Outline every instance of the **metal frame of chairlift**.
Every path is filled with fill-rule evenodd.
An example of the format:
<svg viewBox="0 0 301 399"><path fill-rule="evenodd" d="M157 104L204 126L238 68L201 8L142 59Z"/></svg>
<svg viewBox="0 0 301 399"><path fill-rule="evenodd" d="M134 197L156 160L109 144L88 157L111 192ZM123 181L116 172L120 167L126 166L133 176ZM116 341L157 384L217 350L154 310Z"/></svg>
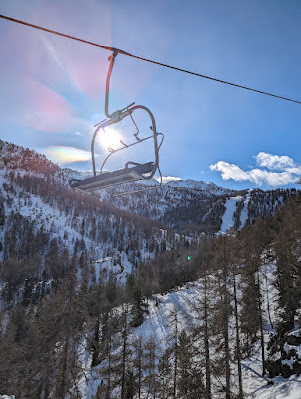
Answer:
<svg viewBox="0 0 301 399"><path fill-rule="evenodd" d="M93 172L93 177L82 180L72 179L70 182L71 187L79 189L83 191L88 192L113 186L120 184L143 180L148 180L152 179L157 169L160 175L161 181L157 186L137 190L124 192L113 195L116 196L129 194L156 189L162 184L162 177L159 166L159 151L164 139L164 135L157 132L155 120L153 114L147 107L140 105L136 105L134 102L122 109L109 114L109 96L110 82L114 63L118 53L125 53L121 50L115 49L112 54L108 59L110 63L106 81L105 110L106 119L95 125L96 129L92 138L91 149ZM135 141L128 144L120 140L121 147L115 149L108 147L109 153L103 162L100 171L97 175L95 161L95 140L100 130L103 130L108 126L115 124L127 117L129 115L135 127L136 133L134 133ZM153 138L155 160L144 164L140 164L130 161L126 163L124 168L111 172L104 172L103 169L106 163L111 156L118 152ZM139 130L132 114L139 109L144 111L149 115L151 122L150 128L152 133L149 137L139 138ZM159 134L162 138L158 146L158 138Z"/></svg>

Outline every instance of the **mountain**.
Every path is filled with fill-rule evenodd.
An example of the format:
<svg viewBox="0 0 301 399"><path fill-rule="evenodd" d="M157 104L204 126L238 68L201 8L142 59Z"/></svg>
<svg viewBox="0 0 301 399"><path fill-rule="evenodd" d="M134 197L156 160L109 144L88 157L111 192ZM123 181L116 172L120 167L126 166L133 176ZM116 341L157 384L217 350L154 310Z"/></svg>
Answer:
<svg viewBox="0 0 301 399"><path fill-rule="evenodd" d="M132 213L159 221L171 227L180 233L189 234L193 231L201 232L215 232L219 230L223 208L223 203L226 195L231 195L235 191L216 186L212 183L206 184L205 182L189 180L165 183L159 186L157 181L154 180L150 181L145 181L118 186L105 190L99 190L97 194L103 201L109 202L120 209L127 210ZM67 169L62 170L71 178L77 178L82 179L91 175ZM114 197L114 195L129 191L142 190L150 189L150 190L137 193L134 195L127 195Z"/></svg>
<svg viewBox="0 0 301 399"><path fill-rule="evenodd" d="M185 188L204 191L209 195L223 195L230 194L234 192L234 190L227 189L222 187L220 187L211 182L206 184L204 181L198 181L190 179L184 180L179 179L175 180L171 180L161 184L164 186L179 188ZM83 179L88 178L93 176L93 172L88 172L75 170L68 168L64 168L63 171L71 177L69 178L79 179ZM154 186L158 185L158 181L154 178L148 181L141 181L137 184L144 186Z"/></svg>
<svg viewBox="0 0 301 399"><path fill-rule="evenodd" d="M133 215L93 196L72 190L69 185L69 176L56 165L38 153L8 143L0 142L0 216L1 220L0 229L0 260L14 259L18 262L10 267L19 268L19 273L10 284L14 292L26 274L27 265L20 264L25 257L29 259L38 253L41 258L40 262L42 271L43 264L51 254L51 251L62 255L65 249L69 259L74 253L82 256L89 265L90 260L109 258L105 262L95 263L96 279L100 277L101 272L107 274L113 271L114 275L122 279L129 273L137 262L152 258L160 249L168 228L157 222L148 220L137 215ZM56 275L63 274L67 271L52 264L46 279L51 279ZM172 246L176 247L180 241L180 237L173 234L168 234L169 241L163 244L168 247Z"/></svg>
<svg viewBox="0 0 301 399"><path fill-rule="evenodd" d="M246 190L239 192L192 180L167 182L159 188L128 196L112 197L130 185L88 194L70 188L69 181L72 177L85 178L88 174L61 168L34 151L0 140L0 394L39 398L133 398L144 397L185 399L189 397L204 398L242 397L241 392L255 398L292 398L297 395L300 385L300 352L301 222L300 193L295 190ZM149 188L143 181L130 187Z"/></svg>
<svg viewBox="0 0 301 399"><path fill-rule="evenodd" d="M175 180L164 183L168 186L178 188L190 188L196 190L203 190L207 192L208 194L217 195L224 195L233 193L233 190L223 188L223 187L216 186L214 183L210 182L211 183L206 183L203 181L197 181L189 179L187 180Z"/></svg>
<svg viewBox="0 0 301 399"><path fill-rule="evenodd" d="M127 210L133 214L140 215L154 220L158 220L180 233L190 235L194 232L212 234L226 231L231 228L240 229L246 224L258 217L266 218L268 214L274 214L277 208L287 201L290 196L296 195L297 191L293 189L280 189L265 191L259 189L238 191L217 187L214 183L206 183L202 181L188 180L182 180L170 181L159 186L157 181L153 180L149 182L145 181L119 186L106 190L100 190L97 194L101 199L112 204L120 209ZM83 179L92 175L91 173L79 172L69 169L64 169L65 173L71 178ZM130 195L114 197L114 194L135 190L147 189L149 186L158 188Z"/></svg>

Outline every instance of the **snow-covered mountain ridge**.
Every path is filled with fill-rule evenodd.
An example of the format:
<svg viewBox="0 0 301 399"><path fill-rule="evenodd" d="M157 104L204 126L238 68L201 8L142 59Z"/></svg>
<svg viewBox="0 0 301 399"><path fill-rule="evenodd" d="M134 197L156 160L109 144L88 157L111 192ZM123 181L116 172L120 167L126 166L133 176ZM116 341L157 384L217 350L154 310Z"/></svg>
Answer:
<svg viewBox="0 0 301 399"><path fill-rule="evenodd" d="M204 191L209 195L230 195L236 191L215 185L213 182L207 183L203 181L199 181L190 179L183 180L179 179L177 180L171 180L166 182L162 182L162 187L171 187L181 189L181 188L188 189ZM80 171L68 168L64 168L63 171L72 178L77 179L83 179L88 178L93 176L93 172L85 171ZM154 179L137 182L140 186L155 186L159 184L158 180ZM129 187L129 185L125 185L123 186Z"/></svg>
<svg viewBox="0 0 301 399"><path fill-rule="evenodd" d="M273 214L278 207L283 205L288 198L297 194L296 189L280 189L264 191L260 189L237 191L217 186L213 183L206 183L202 181L189 180L178 180L165 182L157 189L135 194L131 196L125 196L113 197L112 194L144 188L159 185L155 179L151 181L143 181L106 190L99 190L97 194L102 200L110 202L120 209L124 209L136 214L142 215L155 220L159 220L179 231L195 230L200 233L223 233L232 228L241 229L245 224L249 223L257 217L265 218L268 214ZM69 169L63 169L70 177L82 179L91 176L92 172L79 172Z"/></svg>
<svg viewBox="0 0 301 399"><path fill-rule="evenodd" d="M211 233L223 232L232 227L237 229L252 221L256 217L265 217L286 201L292 195L296 195L296 190L275 190L265 192L261 190L244 191L240 193L217 186L213 183L189 180L183 180L169 181L156 189L132 195L113 197L112 194L135 189L147 188L158 184L155 180L124 185L104 190L99 190L95 195L110 205L137 215L160 221L164 224L169 226L177 231L188 235L195 231L199 233ZM62 185L72 193L69 184L70 179L75 178L83 179L91 176L92 172L81 172L66 168L62 169L50 161L44 156L30 150L0 140L0 168L4 171L22 175L26 174L35 177L50 179L56 184Z"/></svg>
<svg viewBox="0 0 301 399"><path fill-rule="evenodd" d="M182 188L189 188L197 190L205 190L209 193L213 194L214 195L223 195L230 194L234 192L234 190L227 189L216 185L212 182L208 183L206 183L203 181L198 181L190 179L185 179L187 180L174 180L166 182L165 184L171 187Z"/></svg>
<svg viewBox="0 0 301 399"><path fill-rule="evenodd" d="M134 183L117 186L104 190L99 190L96 195L100 197L103 201L109 202L118 208L130 211L132 213L144 216L164 223L181 232L183 226L190 224L191 230L195 230L194 225L202 225L203 227L196 228L198 232L205 232L209 229L214 231L218 231L220 226L220 216L223 211L222 204L226 195L232 195L237 192L217 186L213 183L206 183L202 181L186 180L170 181L161 185L154 179L150 181L142 181ZM80 172L66 168L62 171L71 178L82 179L92 176L92 172ZM151 188L151 190L137 193L134 195L129 195L114 197L114 194L135 190L143 190Z"/></svg>

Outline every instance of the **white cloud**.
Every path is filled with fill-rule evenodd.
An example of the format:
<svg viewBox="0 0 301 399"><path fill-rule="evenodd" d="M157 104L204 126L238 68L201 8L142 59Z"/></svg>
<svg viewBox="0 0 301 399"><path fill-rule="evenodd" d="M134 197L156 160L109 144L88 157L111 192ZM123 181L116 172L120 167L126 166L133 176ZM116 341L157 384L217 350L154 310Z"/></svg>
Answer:
<svg viewBox="0 0 301 399"><path fill-rule="evenodd" d="M301 175L301 166L298 167L296 166L292 168L287 168L286 171L292 173L292 174Z"/></svg>
<svg viewBox="0 0 301 399"><path fill-rule="evenodd" d="M259 166L264 167L270 170L256 168L246 171L242 170L239 166L222 161L220 161L213 165L209 165L211 170L220 172L223 180L249 181L259 186L263 185L278 186L297 183L301 176L301 167L296 165L292 159L286 156L279 156L260 152L255 158ZM273 170L279 170L276 172Z"/></svg>
<svg viewBox="0 0 301 399"><path fill-rule="evenodd" d="M295 165L293 159L287 156L282 156L274 155L267 153L263 152L259 152L254 158L255 158L258 166L262 167L266 167L267 169L274 170L285 170L290 167L294 167Z"/></svg>
<svg viewBox="0 0 301 399"><path fill-rule="evenodd" d="M236 165L227 163L228 162L220 161L215 164L209 166L211 170L221 172L223 180L227 180L232 179L236 181L244 181L249 180L247 172L245 172L240 168Z"/></svg>

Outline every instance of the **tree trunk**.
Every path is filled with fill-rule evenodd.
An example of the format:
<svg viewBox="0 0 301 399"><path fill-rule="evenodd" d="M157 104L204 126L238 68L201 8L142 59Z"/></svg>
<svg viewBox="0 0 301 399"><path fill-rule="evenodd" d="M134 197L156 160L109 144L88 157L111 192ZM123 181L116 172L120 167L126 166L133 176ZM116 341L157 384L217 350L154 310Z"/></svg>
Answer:
<svg viewBox="0 0 301 399"><path fill-rule="evenodd" d="M257 279L258 299L258 309L259 313L260 331L261 343L262 371L262 376L266 375L265 374L265 355L264 338L264 334L263 323L262 314L261 299L260 280L259 276L259 272L257 272Z"/></svg>
<svg viewBox="0 0 301 399"><path fill-rule="evenodd" d="M205 270L204 291L204 336L205 356L206 378L206 383L205 398L207 399L211 399L211 380L210 359L209 344L208 323L208 312L207 291L207 275Z"/></svg>
<svg viewBox="0 0 301 399"><path fill-rule="evenodd" d="M108 340L109 338L108 345L108 378L107 389L107 393L106 398L109 399L110 399L111 395L111 352L112 340L111 327L109 327L109 332L108 330L109 335Z"/></svg>
<svg viewBox="0 0 301 399"><path fill-rule="evenodd" d="M127 328L127 309L124 309L123 332L122 336L123 340L122 359L122 371L121 390L121 398L124 399L126 394L125 389L126 369L126 362L127 342L127 337L128 333Z"/></svg>
<svg viewBox="0 0 301 399"><path fill-rule="evenodd" d="M239 331L238 310L237 303L236 282L236 278L234 273L233 278L234 298L234 305L235 319L236 339L236 344L237 360L238 374L239 390L239 394L238 399L243 399L242 377L241 368L241 357L240 338Z"/></svg>
<svg viewBox="0 0 301 399"><path fill-rule="evenodd" d="M223 251L224 255L223 264L223 307L224 307L223 311L224 315L223 319L223 332L224 338L225 360L225 364L226 392L226 399L230 399L230 362L229 339L229 301L229 294L227 288L227 268L226 264L225 243L225 239L224 237L223 246Z"/></svg>
<svg viewBox="0 0 301 399"><path fill-rule="evenodd" d="M68 332L65 339L64 352L63 357L62 374L60 386L59 391L59 399L63 399L65 398L67 383L67 375L68 361L69 341L69 334Z"/></svg>
<svg viewBox="0 0 301 399"><path fill-rule="evenodd" d="M142 352L142 342L140 337L138 345L138 399L141 399L141 384L142 366L141 362Z"/></svg>
<svg viewBox="0 0 301 399"><path fill-rule="evenodd" d="M175 313L175 336L174 355L174 375L173 394L173 398L176 399L177 399L177 377L178 359L178 328L177 313Z"/></svg>

